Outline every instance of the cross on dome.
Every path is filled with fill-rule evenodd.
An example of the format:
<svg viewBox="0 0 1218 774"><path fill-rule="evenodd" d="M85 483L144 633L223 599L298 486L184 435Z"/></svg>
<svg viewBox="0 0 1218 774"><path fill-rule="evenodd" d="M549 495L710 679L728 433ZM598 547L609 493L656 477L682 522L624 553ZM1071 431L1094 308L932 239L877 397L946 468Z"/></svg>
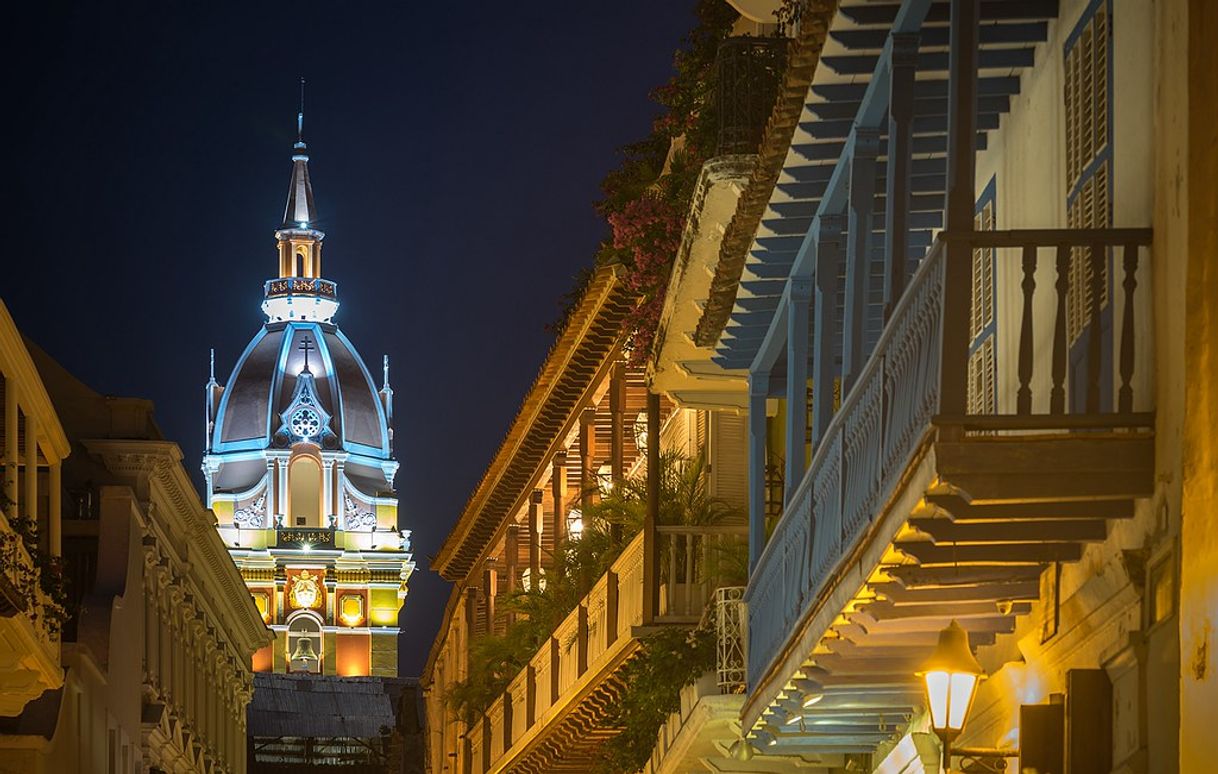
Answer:
<svg viewBox="0 0 1218 774"><path fill-rule="evenodd" d="M309 353L315 348L313 342L309 336L305 335L302 340L299 348L304 354L305 361L304 365L303 372L307 373L311 373L309 361Z"/></svg>

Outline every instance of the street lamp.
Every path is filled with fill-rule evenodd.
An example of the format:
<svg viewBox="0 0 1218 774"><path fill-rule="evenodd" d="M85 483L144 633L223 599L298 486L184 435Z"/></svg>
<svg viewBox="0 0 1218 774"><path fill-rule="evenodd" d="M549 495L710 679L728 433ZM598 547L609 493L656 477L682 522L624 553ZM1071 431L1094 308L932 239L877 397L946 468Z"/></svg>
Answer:
<svg viewBox="0 0 1218 774"><path fill-rule="evenodd" d="M961 733L979 683L986 675L969 647L967 632L954 620L940 632L937 648L917 674L924 678L933 731L942 739L944 772L950 768L950 742Z"/></svg>

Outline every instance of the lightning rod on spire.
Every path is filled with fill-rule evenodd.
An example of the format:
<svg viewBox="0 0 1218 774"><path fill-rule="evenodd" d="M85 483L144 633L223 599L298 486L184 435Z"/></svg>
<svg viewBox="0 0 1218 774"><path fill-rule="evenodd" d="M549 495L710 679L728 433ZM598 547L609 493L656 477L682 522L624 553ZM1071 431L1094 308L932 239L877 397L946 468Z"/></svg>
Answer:
<svg viewBox="0 0 1218 774"><path fill-rule="evenodd" d="M303 119L305 103L305 80L302 76L300 79L300 106L298 114L298 143L303 143Z"/></svg>

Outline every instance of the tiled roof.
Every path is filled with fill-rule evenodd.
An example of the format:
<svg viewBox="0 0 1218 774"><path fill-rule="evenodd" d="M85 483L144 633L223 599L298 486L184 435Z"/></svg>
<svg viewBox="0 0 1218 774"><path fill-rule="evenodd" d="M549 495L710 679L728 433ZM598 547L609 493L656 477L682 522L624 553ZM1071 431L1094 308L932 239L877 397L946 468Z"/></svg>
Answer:
<svg viewBox="0 0 1218 774"><path fill-rule="evenodd" d="M403 689L413 680L389 678L257 673L254 677L254 694L248 709L248 732L252 737L361 738L379 737L395 727L397 706Z"/></svg>

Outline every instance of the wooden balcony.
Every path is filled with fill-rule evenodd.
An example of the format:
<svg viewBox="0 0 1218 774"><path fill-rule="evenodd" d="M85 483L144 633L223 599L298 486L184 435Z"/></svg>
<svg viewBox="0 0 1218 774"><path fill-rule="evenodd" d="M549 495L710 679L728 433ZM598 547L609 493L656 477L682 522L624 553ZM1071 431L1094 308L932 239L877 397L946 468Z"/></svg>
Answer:
<svg viewBox="0 0 1218 774"><path fill-rule="evenodd" d="M4 512L0 510L0 716L18 715L29 701L62 684L62 671L59 661L59 639L46 612L47 600L39 585L39 570L27 550L20 535L13 531Z"/></svg>
<svg viewBox="0 0 1218 774"><path fill-rule="evenodd" d="M607 708L622 689L620 668L639 650L641 639L656 626L696 623L717 589L720 549L743 543L746 528L665 526L637 535L590 591L466 735L473 774L505 771L522 772L588 772L599 744L617 732L600 723ZM658 613L649 621L646 615L648 594L654 595ZM653 552L654 564L644 560L648 551Z"/></svg>
<svg viewBox="0 0 1218 774"><path fill-rule="evenodd" d="M918 708L922 695L913 673L934 645L937 632L955 617L969 632L973 646L995 642L1040 595L1041 571L1057 562L1078 561L1087 543L1106 540L1108 520L1132 517L1135 500L1153 492L1154 440L1150 380L1152 353L1138 350L1151 316L1146 282L1149 229L978 232L938 238L888 319L880 339L815 445L813 456L755 568L747 591L749 699L743 715L746 729L764 717L778 751L871 752ZM969 258L976 248L996 250L999 276L1018 276L1013 362L999 361L1012 376L997 404L1015 409L1006 415L968 413ZM811 675L825 687L824 699L805 711L778 697L793 677ZM1104 298L1074 320L1084 328L1071 340L1069 314L1076 314L1081 282L1093 299Z"/></svg>

